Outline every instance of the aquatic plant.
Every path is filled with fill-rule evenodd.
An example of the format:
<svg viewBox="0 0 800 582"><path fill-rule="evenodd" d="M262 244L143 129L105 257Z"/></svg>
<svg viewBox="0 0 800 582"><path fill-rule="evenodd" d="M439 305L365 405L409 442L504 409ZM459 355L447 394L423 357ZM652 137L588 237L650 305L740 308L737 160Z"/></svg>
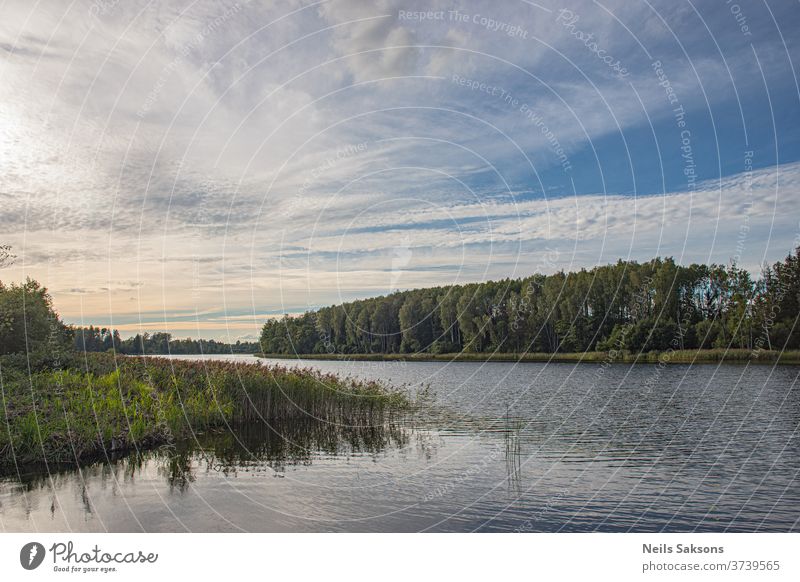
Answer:
<svg viewBox="0 0 800 582"><path fill-rule="evenodd" d="M70 363L71 369L33 372L29 375L10 373L0 362L0 386L2 393L0 416L0 465L40 461L49 462L70 462L142 448L173 441L210 428L257 420L283 423L308 419L345 426L369 427L385 422L385 415L409 405L405 394L377 383L339 377L310 370L220 361L194 361L153 358L114 357L109 354L90 354Z"/></svg>

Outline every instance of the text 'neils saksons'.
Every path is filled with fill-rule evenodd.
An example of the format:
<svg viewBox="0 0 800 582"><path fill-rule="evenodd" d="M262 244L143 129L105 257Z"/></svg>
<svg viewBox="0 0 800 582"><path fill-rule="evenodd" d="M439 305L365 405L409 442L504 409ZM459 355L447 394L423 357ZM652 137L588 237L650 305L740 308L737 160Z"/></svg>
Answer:
<svg viewBox="0 0 800 582"><path fill-rule="evenodd" d="M724 547L720 546L697 546L693 544L686 545L680 544L673 546L666 544L643 544L643 553L715 553L720 554L724 553Z"/></svg>

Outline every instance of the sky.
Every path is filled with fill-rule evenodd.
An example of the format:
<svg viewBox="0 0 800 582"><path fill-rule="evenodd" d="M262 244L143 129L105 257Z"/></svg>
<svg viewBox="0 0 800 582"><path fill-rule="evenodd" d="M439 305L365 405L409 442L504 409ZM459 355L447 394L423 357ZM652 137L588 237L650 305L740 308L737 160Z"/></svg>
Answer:
<svg viewBox="0 0 800 582"><path fill-rule="evenodd" d="M3 283L34 277L47 286L63 319L71 324L112 326L124 333L167 331L179 337L211 337L225 341L255 339L265 319L397 290L575 270L618 260L673 256L679 263L733 261L754 272L790 253L800 239L800 88L796 66L800 52L800 4L788 1L468 1L197 1L82 0L50 2L0 0L0 244L11 244L18 259L0 272Z"/></svg>

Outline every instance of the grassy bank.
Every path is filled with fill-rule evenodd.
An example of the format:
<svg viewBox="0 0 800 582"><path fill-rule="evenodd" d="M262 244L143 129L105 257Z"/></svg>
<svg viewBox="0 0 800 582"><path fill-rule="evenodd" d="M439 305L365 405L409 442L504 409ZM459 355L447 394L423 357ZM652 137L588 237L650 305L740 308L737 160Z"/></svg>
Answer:
<svg viewBox="0 0 800 582"><path fill-rule="evenodd" d="M187 437L195 432L258 419L283 422L310 417L348 426L364 426L382 422L384 413L407 406L408 400L403 394L375 383L355 381L313 371L219 361L182 361L159 358L115 358L108 354L91 354L86 359L70 357L65 369L55 370L36 364L30 370L8 359L0 360L2 395L0 414L0 466L34 462L68 463L137 448L146 448Z"/></svg>
<svg viewBox="0 0 800 582"><path fill-rule="evenodd" d="M467 353L430 354L426 353L406 354L310 354L297 355L277 354L256 354L264 358L353 361L474 361L478 362L495 361L524 362L569 362L592 363L616 362L623 363L678 363L682 364L717 363L727 362L731 363L778 364L800 364L800 351L789 351L783 352L763 350L758 352L736 349L730 350L716 349L698 350L653 351L645 353L616 352L547 353Z"/></svg>

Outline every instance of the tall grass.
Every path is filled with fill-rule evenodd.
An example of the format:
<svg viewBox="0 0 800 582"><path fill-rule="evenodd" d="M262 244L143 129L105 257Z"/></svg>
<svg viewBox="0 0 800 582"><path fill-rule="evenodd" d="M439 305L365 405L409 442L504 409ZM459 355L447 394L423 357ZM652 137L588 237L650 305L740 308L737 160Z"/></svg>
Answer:
<svg viewBox="0 0 800 582"><path fill-rule="evenodd" d="M270 422L298 422L310 418L346 426L367 426L382 423L386 413L407 406L408 400L404 394L376 383L344 379L310 370L219 361L189 361L160 358L114 358L105 354L92 354L78 362L70 362L71 369L23 374L0 361L2 399L0 413L0 465L40 461L55 462L72 462L113 452L142 448L183 438L197 431L260 419Z"/></svg>

